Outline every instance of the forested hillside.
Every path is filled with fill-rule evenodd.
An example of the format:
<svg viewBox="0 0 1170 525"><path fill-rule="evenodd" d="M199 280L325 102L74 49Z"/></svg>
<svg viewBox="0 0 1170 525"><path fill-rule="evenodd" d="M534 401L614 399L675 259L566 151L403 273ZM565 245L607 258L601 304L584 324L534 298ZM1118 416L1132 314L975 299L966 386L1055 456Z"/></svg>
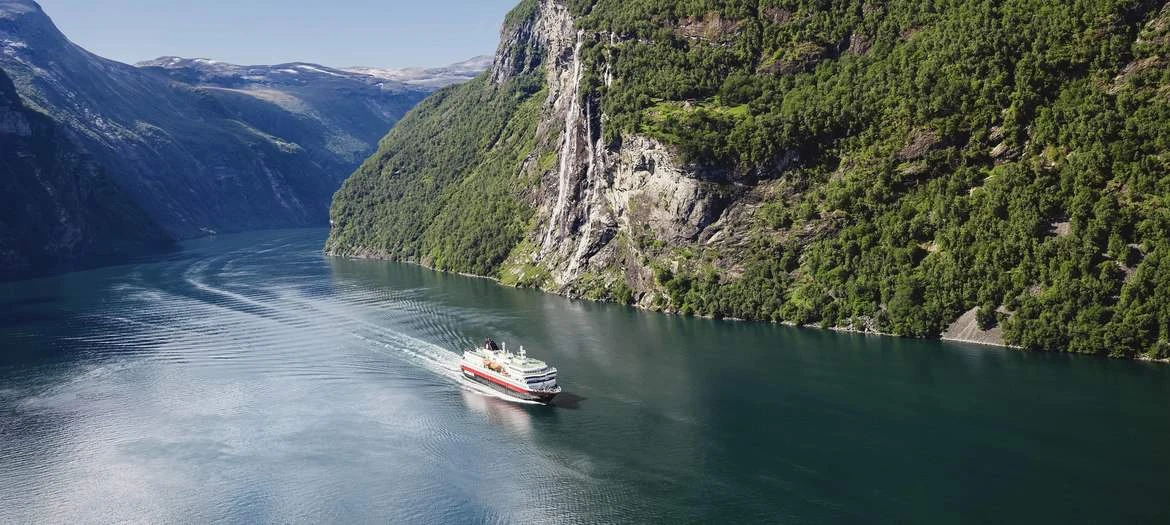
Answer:
<svg viewBox="0 0 1170 525"><path fill-rule="evenodd" d="M436 93L404 118L404 124L393 129L378 151L346 183L333 204L334 217L362 216L363 220L336 223L326 249L361 255L386 255L444 268L490 275L522 236L531 209L515 200L516 187L509 185L533 146L537 112L532 105L541 99L531 95L539 80L532 76L498 88L489 88L484 77Z"/></svg>
<svg viewBox="0 0 1170 525"><path fill-rule="evenodd" d="M1170 78L1170 9L1161 2L1123 0L910 1L525 0L508 18L495 70L479 81L444 92L404 120L334 200L332 251L417 260L445 269L500 276L507 282L686 313L845 327L914 336L934 336L975 307L981 327L1001 326L1005 342L1033 349L1161 358L1170 355ZM483 98L508 101L507 110L485 119ZM578 33L566 38L563 31L547 34L564 12ZM543 80L544 87L513 88L523 77ZM386 210L408 210L417 224L406 224ZM521 131L503 155L497 138ZM423 144L408 144L407 137L429 137Z"/></svg>

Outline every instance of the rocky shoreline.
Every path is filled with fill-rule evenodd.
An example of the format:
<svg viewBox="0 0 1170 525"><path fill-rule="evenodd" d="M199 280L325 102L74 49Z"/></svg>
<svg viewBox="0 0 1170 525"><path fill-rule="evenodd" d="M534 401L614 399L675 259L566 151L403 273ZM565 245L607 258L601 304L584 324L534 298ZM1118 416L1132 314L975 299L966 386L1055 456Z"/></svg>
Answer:
<svg viewBox="0 0 1170 525"><path fill-rule="evenodd" d="M327 256L358 260L373 260L395 262L413 265L432 271L446 274L493 281L498 285L521 289L526 288L575 300L582 300L601 303L618 304L612 301L591 299L580 295L533 287L524 287L505 284L496 277L437 269L416 261L401 261L375 255L368 251L360 255L340 255L326 251ZM974 309L962 315L947 331L939 335L938 340L953 343L960 343L1014 350L1027 351L1023 346L1005 343L1002 339L1002 333L997 327L987 331L979 330L982 335L995 334L999 337L965 337L953 335L951 330L965 323L968 316L973 316ZM824 330L842 333L900 338L908 337L870 329L859 329L848 326L840 326L824 327L813 324L802 325L790 322L775 322L751 320L732 317L719 317L700 315L692 315L697 318L741 322L765 322L801 328ZM653 308L639 303L632 303L624 305L644 311L660 313L668 315L683 315L673 311ZM1145 356L1133 356L1133 360L1170 364L1170 359L1158 359ZM1112 358L1123 358L1108 356Z"/></svg>

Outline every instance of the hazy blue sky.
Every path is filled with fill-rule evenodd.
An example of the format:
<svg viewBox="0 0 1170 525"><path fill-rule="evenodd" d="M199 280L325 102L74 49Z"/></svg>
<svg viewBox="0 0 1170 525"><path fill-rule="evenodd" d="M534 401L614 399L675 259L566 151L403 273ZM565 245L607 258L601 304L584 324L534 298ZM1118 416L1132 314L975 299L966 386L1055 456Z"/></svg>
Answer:
<svg viewBox="0 0 1170 525"><path fill-rule="evenodd" d="M337 67L353 66L396 67L420 65L443 65L494 51L502 18L518 0L37 0L70 40L101 56L129 63L165 55L201 57L242 64L266 64L297 61L314 62Z"/></svg>

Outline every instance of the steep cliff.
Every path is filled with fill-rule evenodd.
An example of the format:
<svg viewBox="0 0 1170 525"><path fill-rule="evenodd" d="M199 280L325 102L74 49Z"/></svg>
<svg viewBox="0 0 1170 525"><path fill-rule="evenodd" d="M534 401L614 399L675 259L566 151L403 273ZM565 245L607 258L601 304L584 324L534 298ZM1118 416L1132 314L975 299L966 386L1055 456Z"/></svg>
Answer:
<svg viewBox="0 0 1170 525"><path fill-rule="evenodd" d="M169 245L171 239L104 172L98 165L79 152L66 135L48 118L23 106L10 79L0 71L0 279L41 271L93 257L111 257L131 255Z"/></svg>
<svg viewBox="0 0 1170 525"><path fill-rule="evenodd" d="M225 231L327 224L329 199L345 176L376 148L377 141L401 115L431 91L363 74L298 63L279 66L234 66L207 61L168 58L137 67L97 57L67 40L37 3L30 0L0 0L0 66L12 79L26 104L56 121L72 140L168 232L180 238Z"/></svg>
<svg viewBox="0 0 1170 525"><path fill-rule="evenodd" d="M525 0L508 16L492 70L472 83L441 92L406 117L334 197L331 253L408 259L441 269L495 276L507 283L679 312L844 327L916 336L936 336L962 317L965 332L1029 348L1123 355L1166 356L1170 351L1170 216L1166 209L1170 107L1167 59L1170 9L1156 2L1122 1L1070 4L1048 0L1021 0L1003 3L959 2L927 10L918 2L701 1Z"/></svg>

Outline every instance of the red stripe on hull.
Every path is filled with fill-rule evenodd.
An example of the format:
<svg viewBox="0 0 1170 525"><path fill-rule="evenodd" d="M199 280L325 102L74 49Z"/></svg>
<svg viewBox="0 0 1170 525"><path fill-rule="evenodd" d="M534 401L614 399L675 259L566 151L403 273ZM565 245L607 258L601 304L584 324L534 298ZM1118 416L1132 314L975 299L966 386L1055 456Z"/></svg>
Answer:
<svg viewBox="0 0 1170 525"><path fill-rule="evenodd" d="M479 377L481 377L506 388L520 393L532 395L541 395L541 393L536 392L519 388L509 383L478 371L470 367L463 365L462 368L465 372L469 372Z"/></svg>

